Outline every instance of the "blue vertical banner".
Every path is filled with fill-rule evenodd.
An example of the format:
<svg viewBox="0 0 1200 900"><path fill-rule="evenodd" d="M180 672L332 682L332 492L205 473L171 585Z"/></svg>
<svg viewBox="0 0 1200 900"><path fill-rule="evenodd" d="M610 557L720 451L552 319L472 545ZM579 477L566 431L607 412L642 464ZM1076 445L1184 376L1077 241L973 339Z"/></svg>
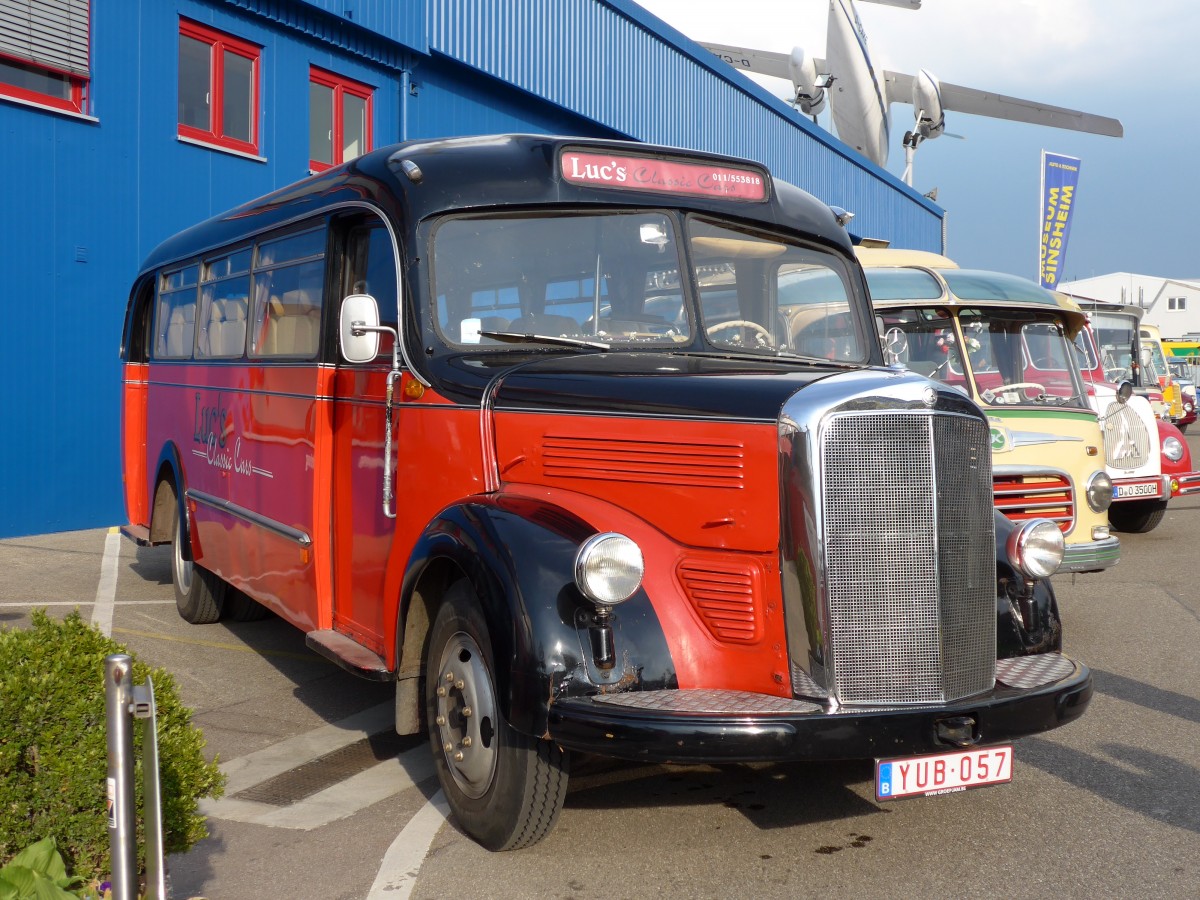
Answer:
<svg viewBox="0 0 1200 900"><path fill-rule="evenodd" d="M1075 206L1081 159L1048 152L1042 150L1039 275L1042 287L1053 290L1062 279L1072 213Z"/></svg>

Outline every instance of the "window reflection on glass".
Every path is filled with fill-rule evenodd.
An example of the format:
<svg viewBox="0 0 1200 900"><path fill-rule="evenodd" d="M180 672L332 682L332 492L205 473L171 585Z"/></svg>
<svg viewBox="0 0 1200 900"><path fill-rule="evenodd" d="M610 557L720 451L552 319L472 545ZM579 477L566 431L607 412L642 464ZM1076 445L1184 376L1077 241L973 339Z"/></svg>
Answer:
<svg viewBox="0 0 1200 900"><path fill-rule="evenodd" d="M1083 369L1092 370L1096 369L1098 365L1098 358L1090 329L1084 328L1077 334L1074 343L1076 353Z"/></svg>
<svg viewBox="0 0 1200 900"><path fill-rule="evenodd" d="M201 293L201 302L198 316L199 332L197 337L196 358L234 358L243 356L245 346L247 313L250 279L248 274L229 279L215 281L205 285Z"/></svg>
<svg viewBox="0 0 1200 900"><path fill-rule="evenodd" d="M494 349L549 343L674 347L691 339L693 317L684 306L679 287L679 250L674 223L660 212L450 219L436 229L434 243L435 324L446 342L455 346L481 345Z"/></svg>
<svg viewBox="0 0 1200 900"><path fill-rule="evenodd" d="M28 91L67 101L72 99L72 84L69 76L41 69L35 66L12 60L0 58L0 82Z"/></svg>
<svg viewBox="0 0 1200 900"><path fill-rule="evenodd" d="M917 373L965 390L967 384L953 320L931 308L910 307L877 311L877 315L882 322L882 339L885 363L902 365Z"/></svg>
<svg viewBox="0 0 1200 900"><path fill-rule="evenodd" d="M310 127L310 168L319 171L351 160L371 150L371 100L373 89L366 85L315 67L310 67L309 115Z"/></svg>
<svg viewBox="0 0 1200 900"><path fill-rule="evenodd" d="M251 143L252 136L253 104L253 60L226 50L224 54L223 128L224 136Z"/></svg>
<svg viewBox="0 0 1200 900"><path fill-rule="evenodd" d="M310 82L309 112L310 116L310 160L326 164L333 164L333 145L332 140L333 118L333 88L316 82Z"/></svg>
<svg viewBox="0 0 1200 900"><path fill-rule="evenodd" d="M1133 350L1137 340L1137 320L1132 316L1093 311L1091 318L1101 363L1107 380L1115 383L1124 380L1134 381Z"/></svg>
<svg viewBox="0 0 1200 900"><path fill-rule="evenodd" d="M692 220L688 228L696 279L699 285L705 332L709 340L718 347L760 353L796 355L820 359L861 362L867 358L867 348L852 309L844 271L832 255L788 243L785 239L753 234L702 220Z"/></svg>
<svg viewBox="0 0 1200 900"><path fill-rule="evenodd" d="M966 342L976 396L984 406L1002 406L1018 404L1062 406L1087 409L1080 375L1061 318L1047 314L983 308L960 310L958 317L963 338Z"/></svg>
<svg viewBox="0 0 1200 900"><path fill-rule="evenodd" d="M366 101L362 98L344 91L342 99L343 103L343 150L342 161L345 162L362 154L365 148L366 126Z"/></svg>
<svg viewBox="0 0 1200 900"><path fill-rule="evenodd" d="M190 358L194 341L197 295L198 267L194 265L164 275L161 280L155 316L155 338L154 357L159 358Z"/></svg>
<svg viewBox="0 0 1200 900"><path fill-rule="evenodd" d="M211 76L211 52L209 44L181 34L179 45L179 92L178 99L180 124L204 130L211 130L210 94Z"/></svg>

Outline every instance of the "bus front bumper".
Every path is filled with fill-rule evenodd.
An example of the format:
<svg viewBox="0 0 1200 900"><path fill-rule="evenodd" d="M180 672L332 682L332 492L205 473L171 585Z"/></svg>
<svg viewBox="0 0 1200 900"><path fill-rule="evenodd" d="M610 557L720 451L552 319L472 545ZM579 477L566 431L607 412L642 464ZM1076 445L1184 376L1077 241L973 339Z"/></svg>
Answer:
<svg viewBox="0 0 1200 900"><path fill-rule="evenodd" d="M1068 673L1032 688L1013 687L998 681L991 692L940 706L870 708L825 706L777 697L728 691L676 690L633 692L617 703L612 696L564 697L550 705L548 737L566 749L638 761L690 763L729 763L763 761L853 759L902 756L965 749L961 740L947 740L947 733L970 723L972 733L967 746L994 744L1059 727L1083 715L1092 695L1092 677L1087 667L1059 654L1044 654Z"/></svg>
<svg viewBox="0 0 1200 900"><path fill-rule="evenodd" d="M1120 542L1117 537L1111 536L1107 538L1066 545L1062 562L1057 570L1056 574L1093 572L1102 571L1115 565L1120 559Z"/></svg>

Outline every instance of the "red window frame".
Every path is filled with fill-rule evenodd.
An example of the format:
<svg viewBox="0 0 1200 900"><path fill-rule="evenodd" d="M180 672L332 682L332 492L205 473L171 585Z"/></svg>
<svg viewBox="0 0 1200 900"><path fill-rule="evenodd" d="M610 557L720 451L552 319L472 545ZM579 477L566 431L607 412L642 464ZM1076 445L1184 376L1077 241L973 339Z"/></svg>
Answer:
<svg viewBox="0 0 1200 900"><path fill-rule="evenodd" d="M370 151L373 146L373 98L374 88L367 85L311 65L309 81L332 89L332 162L328 163L311 159L309 161L310 170L314 172L324 171L344 162L344 122L342 102L343 94L348 94L358 97L364 101L364 133L362 154Z"/></svg>
<svg viewBox="0 0 1200 900"><path fill-rule="evenodd" d="M210 129L206 130L178 122L178 136L223 148L259 155L259 115L261 47L227 34L181 18L179 35L208 44L210 48L210 68L209 101ZM250 132L252 140L248 142L224 134L224 57L226 50L251 61Z"/></svg>
<svg viewBox="0 0 1200 900"><path fill-rule="evenodd" d="M42 72L65 77L70 83L70 100L19 87L0 79L0 95L27 102L64 111L85 114L86 108L89 79L57 68L47 66L7 54L0 54L0 58L7 62L28 67Z"/></svg>

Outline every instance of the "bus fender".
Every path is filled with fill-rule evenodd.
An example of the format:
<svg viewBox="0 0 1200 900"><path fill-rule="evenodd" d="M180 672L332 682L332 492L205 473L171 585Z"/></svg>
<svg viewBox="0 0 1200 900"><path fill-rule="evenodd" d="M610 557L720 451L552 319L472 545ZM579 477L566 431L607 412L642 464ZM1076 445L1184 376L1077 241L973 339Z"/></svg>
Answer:
<svg viewBox="0 0 1200 900"><path fill-rule="evenodd" d="M151 510L150 537L153 543L164 543L170 541L172 522L162 514L168 511L159 507L157 495L158 484L164 479L165 472L169 471L175 490L176 507L174 514L182 521L186 521L187 509L185 497L186 485L179 450L172 440L164 445L154 469L154 481L151 487L151 495L153 506Z"/></svg>
<svg viewBox="0 0 1200 900"><path fill-rule="evenodd" d="M498 699L507 722L520 731L537 737L546 734L548 708L557 697L596 693L606 689L627 689L641 683L643 671L656 673L646 687L674 686L674 670L661 626L642 589L612 613L619 662L608 671L596 668L588 632L596 608L577 588L574 577L575 558L581 544L599 531L569 511L545 501L499 496L476 497L443 510L428 526L411 554L401 591L401 613L397 636L397 652L412 653L419 646L405 630L414 604L424 604L428 622L436 615L440 594L456 576L468 578L486 621L492 645ZM414 660L398 659L398 670L412 672Z"/></svg>

